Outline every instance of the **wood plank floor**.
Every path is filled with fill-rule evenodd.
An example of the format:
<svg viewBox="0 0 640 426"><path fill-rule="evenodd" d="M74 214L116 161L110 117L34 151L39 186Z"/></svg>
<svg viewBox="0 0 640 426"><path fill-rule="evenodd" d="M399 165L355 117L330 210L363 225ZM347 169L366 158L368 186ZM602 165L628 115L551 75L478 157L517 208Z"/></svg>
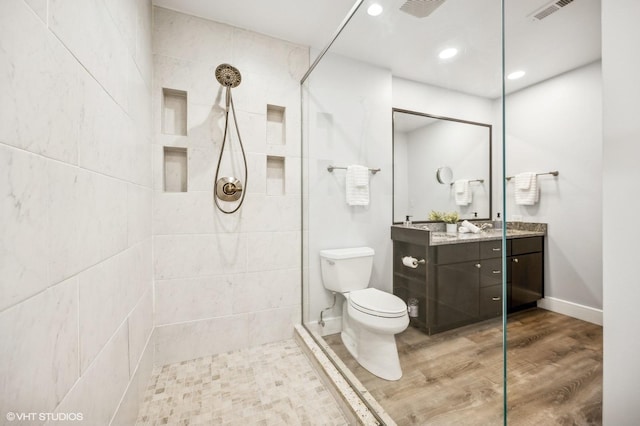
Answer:
<svg viewBox="0 0 640 426"><path fill-rule="evenodd" d="M502 326L500 318L430 336L412 327L396 336L403 374L399 381L391 382L376 377L360 366L350 355L337 334L324 338L340 358L395 421L400 425L502 425L503 383ZM602 327L542 309L534 309L509 316L508 325L507 385L508 425L599 425L602 421Z"/></svg>

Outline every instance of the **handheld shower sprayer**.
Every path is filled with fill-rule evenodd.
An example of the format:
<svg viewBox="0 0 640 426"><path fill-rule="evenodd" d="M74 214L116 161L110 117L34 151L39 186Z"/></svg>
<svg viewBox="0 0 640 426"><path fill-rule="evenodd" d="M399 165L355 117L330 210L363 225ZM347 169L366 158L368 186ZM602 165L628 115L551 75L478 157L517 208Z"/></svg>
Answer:
<svg viewBox="0 0 640 426"><path fill-rule="evenodd" d="M241 75L238 69L228 64L220 64L215 71L215 76L217 80L222 86L226 88L225 98L225 120L223 137L214 180L215 184L214 191L214 201L217 208L222 212L226 214L231 214L237 211L243 203L246 192L246 187L248 180L248 170L246 157L237 122L236 115L231 92L231 89L237 87L241 82ZM230 141L229 126L229 112L231 111L242 154L244 169L244 188L241 181L234 177L219 177L220 167L228 134ZM238 205L231 210L225 210L220 204L218 200L228 202L239 201Z"/></svg>

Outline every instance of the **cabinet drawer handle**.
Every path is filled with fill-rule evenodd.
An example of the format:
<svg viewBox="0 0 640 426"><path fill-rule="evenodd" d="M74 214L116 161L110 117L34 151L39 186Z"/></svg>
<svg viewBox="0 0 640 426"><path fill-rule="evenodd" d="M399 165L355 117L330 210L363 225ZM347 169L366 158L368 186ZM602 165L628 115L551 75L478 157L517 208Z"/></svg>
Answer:
<svg viewBox="0 0 640 426"><path fill-rule="evenodd" d="M519 262L518 258L514 258L513 261L514 263L518 263Z"/></svg>
<svg viewBox="0 0 640 426"><path fill-rule="evenodd" d="M501 299L501 297L492 297L492 300L495 301L500 301Z"/></svg>
<svg viewBox="0 0 640 426"><path fill-rule="evenodd" d="M492 248L492 251L496 252L501 251L501 248L497 247L499 248Z"/></svg>
<svg viewBox="0 0 640 426"><path fill-rule="evenodd" d="M479 263L477 263L476 265L475 263L475 267L479 269L481 268L481 264Z"/></svg>
<svg viewBox="0 0 640 426"><path fill-rule="evenodd" d="M495 274L499 274L502 272L499 270L492 270L492 273Z"/></svg>

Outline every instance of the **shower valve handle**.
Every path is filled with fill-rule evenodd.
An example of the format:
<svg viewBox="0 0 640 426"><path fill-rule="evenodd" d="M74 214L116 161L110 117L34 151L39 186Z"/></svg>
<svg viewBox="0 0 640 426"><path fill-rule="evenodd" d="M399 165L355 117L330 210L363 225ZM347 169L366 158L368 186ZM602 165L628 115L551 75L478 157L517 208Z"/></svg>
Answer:
<svg viewBox="0 0 640 426"><path fill-rule="evenodd" d="M221 177L216 183L215 190L215 194L220 200L225 201L236 201L240 199L243 192L243 186L241 182L237 179L233 177Z"/></svg>
<svg viewBox="0 0 640 426"><path fill-rule="evenodd" d="M223 187L223 192L227 195L233 195L237 193L242 191L242 188L237 186L233 183L225 183Z"/></svg>

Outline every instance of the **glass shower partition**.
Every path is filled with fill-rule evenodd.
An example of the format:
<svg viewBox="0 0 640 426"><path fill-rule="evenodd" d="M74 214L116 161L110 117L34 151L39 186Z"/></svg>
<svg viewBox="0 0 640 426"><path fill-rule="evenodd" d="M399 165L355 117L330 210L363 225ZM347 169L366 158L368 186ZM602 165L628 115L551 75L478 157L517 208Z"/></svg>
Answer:
<svg viewBox="0 0 640 426"><path fill-rule="evenodd" d="M503 323L500 306L494 314L481 313L481 296L486 282L481 281L479 244L477 259L456 258L446 264L437 260L444 246L470 247L443 242L444 224L429 221L430 210L451 210L479 225L492 223L494 212L502 211L502 89L502 3L494 0L412 2L381 0L383 12L375 17L366 12L371 2L357 1L329 47L321 52L302 82L302 221L303 225L302 270L302 323L368 403L372 397L397 424L456 423L474 417L480 425L504 422L504 382ZM411 283L431 293L446 293L447 288L437 285L467 266L474 269L465 273L473 303L461 307L469 319L430 329L412 318L409 328L395 336L404 376L396 381L384 380L364 369L345 346L340 336L343 325L345 296L326 290L322 281L320 250L368 246L375 252L369 287L400 296L404 303L410 302L397 287L403 276L396 265L400 253L390 236L405 215L413 215L413 230L424 233L440 243L424 243L424 277ZM400 126L394 119L394 109L462 122L480 123L494 129L484 148L455 148L462 133L444 133L437 123ZM349 205L346 192L346 167L357 164L371 169L368 182L368 202L363 205ZM438 167L450 166L454 180L473 180L471 190L478 203L456 204L455 185L436 183ZM439 190L450 203L437 206L417 202ZM427 303L426 298L418 307L434 318L447 307ZM502 305L505 278L491 281ZM486 166L486 176L479 178L476 163ZM481 199L487 200L483 209L477 209Z"/></svg>

